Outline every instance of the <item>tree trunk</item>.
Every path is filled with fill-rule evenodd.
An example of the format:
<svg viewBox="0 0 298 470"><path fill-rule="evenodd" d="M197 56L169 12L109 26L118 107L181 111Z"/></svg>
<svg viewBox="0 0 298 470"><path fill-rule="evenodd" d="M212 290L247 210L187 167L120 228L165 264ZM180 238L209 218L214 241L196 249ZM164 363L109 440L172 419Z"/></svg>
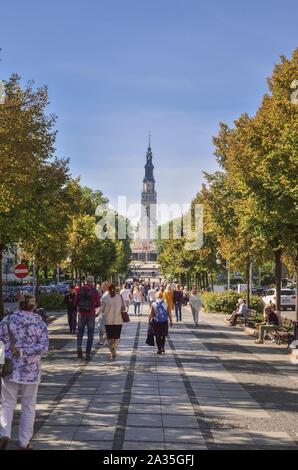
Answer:
<svg viewBox="0 0 298 470"><path fill-rule="evenodd" d="M247 304L249 308L250 304L250 259L248 259L246 266L246 273L247 287L247 291L246 295L247 299Z"/></svg>
<svg viewBox="0 0 298 470"><path fill-rule="evenodd" d="M296 320L298 323L298 246L297 248L295 261L295 265L296 281ZM298 339L297 337L296 339Z"/></svg>
<svg viewBox="0 0 298 470"><path fill-rule="evenodd" d="M3 272L3 253L4 249L3 245L0 244L0 321L3 317L4 316L4 312L3 293L2 288L3 284L3 280L2 276Z"/></svg>
<svg viewBox="0 0 298 470"><path fill-rule="evenodd" d="M274 252L275 260L275 267L276 287L276 309L280 311L281 309L281 292L282 272L282 264L281 259L282 253L282 249L279 249Z"/></svg>
<svg viewBox="0 0 298 470"><path fill-rule="evenodd" d="M296 320L298 323L298 261L296 261ZM298 254L297 257L298 259Z"/></svg>
<svg viewBox="0 0 298 470"><path fill-rule="evenodd" d="M213 293L214 289L214 282L213 275L213 271L211 268L210 274L211 290Z"/></svg>
<svg viewBox="0 0 298 470"><path fill-rule="evenodd" d="M40 292L40 269L39 265L36 265L36 290L35 294L37 305L38 305L39 298Z"/></svg>

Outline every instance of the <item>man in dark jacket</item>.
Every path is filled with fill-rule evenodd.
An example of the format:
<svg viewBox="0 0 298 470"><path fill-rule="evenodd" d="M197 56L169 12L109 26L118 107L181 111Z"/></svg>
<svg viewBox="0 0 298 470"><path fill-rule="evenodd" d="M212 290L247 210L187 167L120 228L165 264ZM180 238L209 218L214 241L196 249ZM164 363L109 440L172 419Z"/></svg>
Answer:
<svg viewBox="0 0 298 470"><path fill-rule="evenodd" d="M177 283L176 288L173 292L173 301L175 308L176 321L182 321L182 315L183 295L183 291L182 293L179 283L178 285Z"/></svg>
<svg viewBox="0 0 298 470"><path fill-rule="evenodd" d="M76 295L74 286L70 286L70 291L66 294L65 295L65 303L67 304L68 318L69 329L71 334L75 334L76 333L77 321L77 307L75 304L75 299Z"/></svg>
<svg viewBox="0 0 298 470"><path fill-rule="evenodd" d="M88 276L85 285L80 288L76 294L75 301L75 305L78 311L78 324L77 347L77 354L79 359L83 359L82 343L86 325L87 327L87 336L88 334L86 349L86 361L90 360L94 334L95 324L96 308L98 308L100 304L100 300L98 292L94 286L94 276Z"/></svg>

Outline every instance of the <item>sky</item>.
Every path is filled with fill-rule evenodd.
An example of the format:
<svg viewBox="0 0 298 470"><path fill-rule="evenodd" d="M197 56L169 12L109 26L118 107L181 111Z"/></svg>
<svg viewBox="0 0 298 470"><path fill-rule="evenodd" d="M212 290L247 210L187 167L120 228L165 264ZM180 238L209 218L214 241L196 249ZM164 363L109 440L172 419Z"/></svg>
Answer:
<svg viewBox="0 0 298 470"><path fill-rule="evenodd" d="M293 0L237 0L52 0L48 2L33 0L6 2L0 0L0 45L2 49L0 67L0 79L5 80L14 72L20 74L24 82L34 78L37 86L48 84L50 101L48 111L58 115L56 152L59 157L70 158L71 173L75 176L80 175L82 184L102 191L117 208L117 196L127 196L129 205L140 201L148 137L150 131L157 191L159 203L176 204L188 204L202 186L203 171L212 172L217 169L211 137L218 133L219 122L231 123L244 112L254 114L267 88L266 78L271 75L273 66L282 54L289 56L298 45L298 2Z"/></svg>

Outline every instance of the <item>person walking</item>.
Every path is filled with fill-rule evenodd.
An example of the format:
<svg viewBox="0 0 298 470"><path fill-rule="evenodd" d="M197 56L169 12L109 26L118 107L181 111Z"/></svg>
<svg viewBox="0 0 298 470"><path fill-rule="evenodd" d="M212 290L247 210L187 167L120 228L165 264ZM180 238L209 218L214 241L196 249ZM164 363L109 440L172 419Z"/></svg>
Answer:
<svg viewBox="0 0 298 470"><path fill-rule="evenodd" d="M193 317L193 320L197 328L199 321L199 313L202 305L200 296L196 287L193 287L191 291L189 302L191 309Z"/></svg>
<svg viewBox="0 0 298 470"><path fill-rule="evenodd" d="M133 291L133 296L134 310L135 316L139 316L141 315L140 311L142 300L143 300L143 296L141 292L140 287L136 286Z"/></svg>
<svg viewBox="0 0 298 470"><path fill-rule="evenodd" d="M126 282L123 286L122 290L120 292L120 296L121 294L124 304L124 305L128 312L131 299L132 299L132 295L127 283Z"/></svg>
<svg viewBox="0 0 298 470"><path fill-rule="evenodd" d="M108 288L108 293L102 300L102 304L101 308L103 312L104 316L104 320L108 344L110 351L110 356L113 360L116 358L117 350L120 340L122 329L123 321L122 317L122 313L125 309L123 301L120 294L117 293L115 285L111 283Z"/></svg>
<svg viewBox="0 0 298 470"><path fill-rule="evenodd" d="M104 316L102 310L101 311L102 300L107 294L108 296L108 282L104 281L101 285L99 290L101 296L100 299L100 304L99 313L98 324L99 342L99 346L104 346L105 344L105 333Z"/></svg>
<svg viewBox="0 0 298 470"><path fill-rule="evenodd" d="M165 355L165 340L168 335L169 319L170 321L170 326L173 326L172 316L172 312L164 298L163 292L159 291L156 295L156 300L152 304L149 318L149 322L151 322L152 332L156 339L156 343L158 348L157 354L161 355Z"/></svg>
<svg viewBox="0 0 298 470"><path fill-rule="evenodd" d="M186 285L182 291L183 293L183 305L186 306L187 306L187 305L189 301L189 293L188 288Z"/></svg>
<svg viewBox="0 0 298 470"><path fill-rule="evenodd" d="M65 303L67 304L68 322L69 326L70 334L74 334L76 333L77 323L77 308L75 304L75 299L76 295L75 288L72 284L70 287L70 291L69 292L65 294Z"/></svg>
<svg viewBox="0 0 298 470"><path fill-rule="evenodd" d="M75 304L78 310L78 324L77 347L77 355L79 359L83 359L82 345L85 329L87 325L87 328L86 360L87 361L91 360L91 353L93 342L95 326L95 322L96 308L98 308L100 304L99 294L94 285L94 276L88 276L86 280L86 284L80 288L76 295Z"/></svg>
<svg viewBox="0 0 298 470"><path fill-rule="evenodd" d="M173 301L175 309L176 320L177 322L182 321L182 313L183 297L183 293L179 284L177 284L175 289L173 292Z"/></svg>
<svg viewBox="0 0 298 470"><path fill-rule="evenodd" d="M151 309L152 304L156 299L156 293L157 293L155 289L154 288L153 284L152 283L151 288L148 292L149 308Z"/></svg>
<svg viewBox="0 0 298 470"><path fill-rule="evenodd" d="M143 293L145 302L147 302L147 298L149 290L149 287L147 283L144 283L143 288Z"/></svg>
<svg viewBox="0 0 298 470"><path fill-rule="evenodd" d="M36 400L41 373L40 363L42 354L46 353L48 349L48 335L46 325L38 313L34 313L36 306L34 297L30 296L21 296L19 302L19 310L4 318L0 324L0 340L4 343L5 349L5 357L12 359L12 373L1 379L1 395L0 428L0 450L5 450L11 438L11 431L14 411L16 406L19 390L21 393L21 415L19 425L19 445L21 449L28 450L32 448L30 442L32 438L36 409Z"/></svg>
<svg viewBox="0 0 298 470"><path fill-rule="evenodd" d="M167 305L171 312L174 310L173 293L172 289L170 284L168 284L163 293L163 297L167 304Z"/></svg>

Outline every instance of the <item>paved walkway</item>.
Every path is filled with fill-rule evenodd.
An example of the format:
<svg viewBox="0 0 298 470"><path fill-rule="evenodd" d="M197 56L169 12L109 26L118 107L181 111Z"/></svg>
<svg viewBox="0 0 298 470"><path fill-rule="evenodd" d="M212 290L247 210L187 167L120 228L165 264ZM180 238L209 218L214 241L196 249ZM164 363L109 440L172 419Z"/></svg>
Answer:
<svg viewBox="0 0 298 470"><path fill-rule="evenodd" d="M246 336L239 327L234 328L224 325L222 315L201 315L200 324L197 330L193 327L188 309L184 309L184 323L174 324L167 344L165 357L156 355L156 349L145 345L148 318L145 310L141 318L131 317L131 322L125 325L118 356L115 362L109 361L107 348L96 349L91 363L85 364L75 358L76 339L66 333L66 317L60 318L49 327L52 349L43 362L43 378L38 397L38 409L33 446L38 449L154 449L159 450L190 449L229 449L298 448L298 367L291 364L284 348L273 344L255 345L252 338ZM15 437L18 415L13 429Z"/></svg>

